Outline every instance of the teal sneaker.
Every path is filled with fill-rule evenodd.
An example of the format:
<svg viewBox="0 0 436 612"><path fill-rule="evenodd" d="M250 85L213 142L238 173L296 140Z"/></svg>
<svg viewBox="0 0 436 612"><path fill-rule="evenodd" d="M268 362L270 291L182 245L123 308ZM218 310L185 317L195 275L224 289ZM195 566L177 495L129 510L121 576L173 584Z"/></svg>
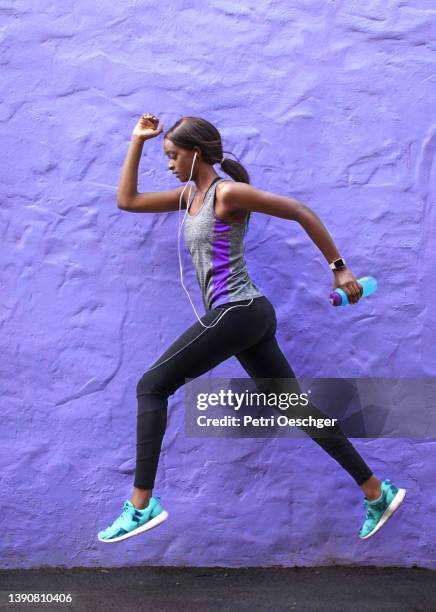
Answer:
<svg viewBox="0 0 436 612"><path fill-rule="evenodd" d="M160 504L160 496L152 496L146 509L137 509L129 499L124 502L123 513L108 527L98 533L98 540L106 543L118 542L141 533L157 526L168 518L168 512L164 510Z"/></svg>
<svg viewBox="0 0 436 612"><path fill-rule="evenodd" d="M389 479L384 479L381 484L381 488L382 492L379 498L371 502L366 499L363 502L367 512L365 520L359 532L359 536L362 540L368 538L375 534L386 522L400 505L403 501L406 493L405 489L398 488L392 484Z"/></svg>

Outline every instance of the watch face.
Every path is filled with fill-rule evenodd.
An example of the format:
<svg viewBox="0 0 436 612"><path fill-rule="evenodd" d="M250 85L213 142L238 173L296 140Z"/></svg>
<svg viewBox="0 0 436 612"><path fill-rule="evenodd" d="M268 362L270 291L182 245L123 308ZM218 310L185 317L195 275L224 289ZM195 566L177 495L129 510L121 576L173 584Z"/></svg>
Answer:
<svg viewBox="0 0 436 612"><path fill-rule="evenodd" d="M339 259L335 261L335 266L336 268L340 268L344 267L344 263L343 259Z"/></svg>

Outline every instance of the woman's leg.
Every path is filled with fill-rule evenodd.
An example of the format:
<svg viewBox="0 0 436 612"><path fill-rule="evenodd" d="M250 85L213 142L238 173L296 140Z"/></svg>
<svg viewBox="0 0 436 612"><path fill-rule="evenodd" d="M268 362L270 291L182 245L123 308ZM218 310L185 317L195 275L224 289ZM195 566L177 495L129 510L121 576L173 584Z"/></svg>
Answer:
<svg viewBox="0 0 436 612"><path fill-rule="evenodd" d="M277 342L276 336L265 338L257 344L245 349L236 355L242 366L253 379L271 379L270 387L272 391L276 392L280 386L285 390L287 382L275 379L294 379L288 383L293 392L299 392L299 387L292 369ZM368 499L376 499L380 494L380 482L374 475L363 459L345 436L337 424L332 430L332 435L321 437L317 428L308 426L301 427L306 433L346 470L363 490ZM327 416L310 402L307 407L303 409L316 418L326 418ZM298 416L302 416L302 410L300 406ZM263 385L261 390L266 391Z"/></svg>
<svg viewBox="0 0 436 612"><path fill-rule="evenodd" d="M137 417L137 450L134 489L131 501L138 508L146 507L154 486L161 447L166 427L168 399L178 388L185 384L185 379L198 377L238 352L257 342L271 332L270 304L264 297L253 300L245 300L220 307L206 313L201 319L205 326L215 325L208 330L198 322L187 329L142 376L137 385L138 412Z"/></svg>

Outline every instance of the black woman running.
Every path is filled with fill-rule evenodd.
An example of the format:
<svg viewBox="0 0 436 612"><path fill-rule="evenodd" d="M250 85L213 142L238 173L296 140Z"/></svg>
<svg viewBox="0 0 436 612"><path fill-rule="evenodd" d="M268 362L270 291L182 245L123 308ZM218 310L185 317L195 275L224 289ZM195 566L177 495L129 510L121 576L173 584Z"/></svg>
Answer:
<svg viewBox="0 0 436 612"><path fill-rule="evenodd" d="M160 496L153 494L160 452L167 423L168 398L189 379L197 378L233 355L253 380L269 381L274 392L290 389L295 393L297 382L294 373L275 337L277 322L274 306L256 286L248 274L244 257L244 240L251 211L298 222L324 255L334 277L333 288L344 289L352 306L359 301L363 290L339 253L329 233L313 210L300 201L251 187L247 170L236 160L224 157L220 133L211 123L199 117L183 116L164 135L163 145L169 168L185 186L168 191L138 193L138 167L145 141L160 135L164 128L155 115L145 114L140 117L132 133L130 144L121 174L117 198L119 209L136 213L164 213L185 210L185 240L194 264L206 314L199 317L187 291L198 321L185 330L142 376L137 385L137 430L136 463L133 493L124 503L122 511L110 526L98 533L99 541L109 543L119 542L155 527L167 519L168 513L162 508ZM357 535L363 539L371 537L382 527L402 502L406 491L397 487L388 479L379 480L337 425L329 428L328 435L320 436L316 426L305 425L300 428L346 470L364 493L365 519ZM310 402L306 413L319 419L327 416ZM186 197L185 190L192 179L197 189ZM213 168L218 163L230 179L218 175ZM182 268L179 249L179 261L183 288ZM293 412L289 416L302 416Z"/></svg>

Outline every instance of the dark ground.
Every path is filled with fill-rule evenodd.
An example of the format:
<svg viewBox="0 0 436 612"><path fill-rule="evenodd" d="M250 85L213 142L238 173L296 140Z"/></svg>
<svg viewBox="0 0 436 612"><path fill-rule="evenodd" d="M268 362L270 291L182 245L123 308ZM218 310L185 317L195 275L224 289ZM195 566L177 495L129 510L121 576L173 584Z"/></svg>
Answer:
<svg viewBox="0 0 436 612"><path fill-rule="evenodd" d="M436 571L415 568L335 567L312 568L201 568L139 567L102 569L89 569L85 568L63 569L46 568L26 570L0 570L0 610L40 610L86 612L129 612L146 610L151 612L230 611L279 611L344 612L415 611L436 612ZM72 604L8 604L8 592L35 593L72 593Z"/></svg>

